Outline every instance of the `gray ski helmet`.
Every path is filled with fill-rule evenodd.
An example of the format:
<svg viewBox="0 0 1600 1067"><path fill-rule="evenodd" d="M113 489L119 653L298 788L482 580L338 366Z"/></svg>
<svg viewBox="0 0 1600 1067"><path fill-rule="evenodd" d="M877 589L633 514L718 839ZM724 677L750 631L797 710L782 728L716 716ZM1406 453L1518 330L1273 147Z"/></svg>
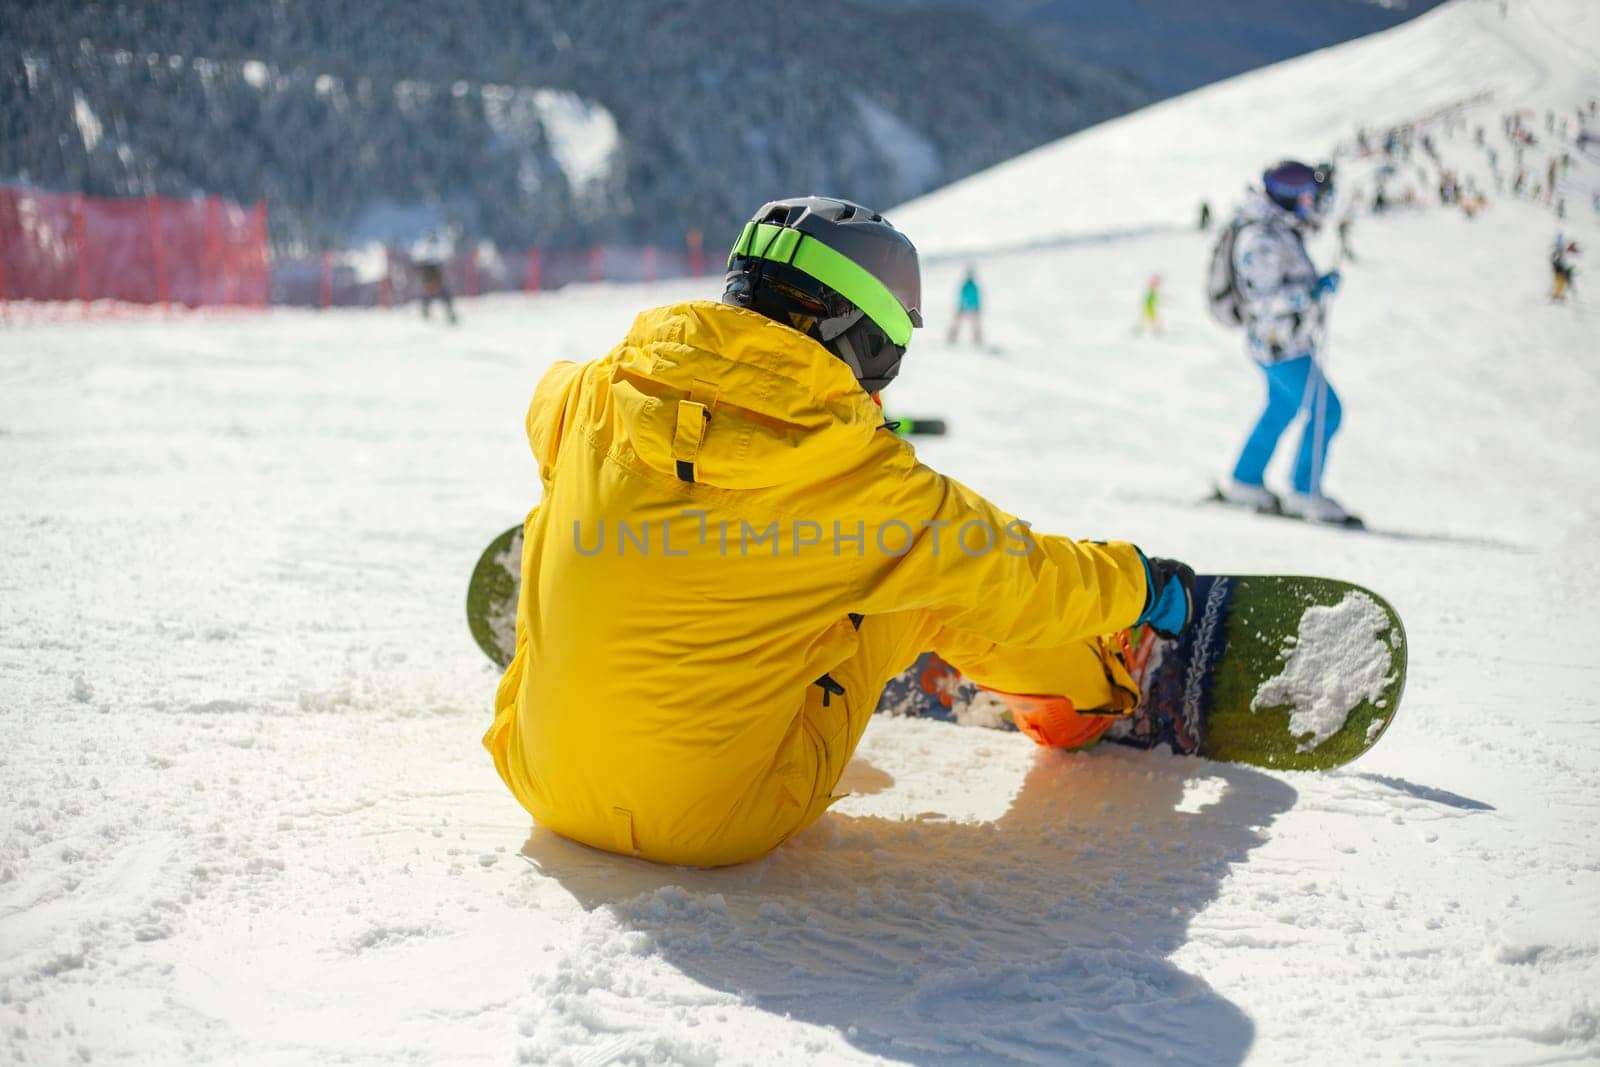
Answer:
<svg viewBox="0 0 1600 1067"><path fill-rule="evenodd" d="M764 205L744 227L730 254L722 302L749 308L809 334L847 364L865 390L874 394L894 379L914 328L920 326L920 270L916 248L881 215L851 201L815 196L777 200Z"/></svg>

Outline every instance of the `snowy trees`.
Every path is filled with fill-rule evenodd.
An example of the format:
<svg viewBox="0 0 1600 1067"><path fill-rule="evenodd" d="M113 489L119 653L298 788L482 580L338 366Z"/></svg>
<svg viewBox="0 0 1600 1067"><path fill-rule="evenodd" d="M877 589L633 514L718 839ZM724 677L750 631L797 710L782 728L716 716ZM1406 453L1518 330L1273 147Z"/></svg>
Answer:
<svg viewBox="0 0 1600 1067"><path fill-rule="evenodd" d="M800 37L711 0L657 7L605 0L576 4L491 2L423 11L395 0L333 0L310 5L223 5L198 16L183 5L39 4L14 14L0 48L0 176L46 187L105 195L216 193L242 202L269 201L274 244L287 252L368 237L403 242L440 223L514 247L612 241L679 243L688 227L703 227L718 246L759 199L789 191L826 191L886 206L1144 101L1126 79L1050 57L1024 38L976 16L950 12L896 13L831 0L808 8ZM582 174L574 173L571 148L592 150L613 123L616 144ZM551 107L549 89L581 102L574 125L572 106ZM803 49L819 32L833 45Z"/></svg>

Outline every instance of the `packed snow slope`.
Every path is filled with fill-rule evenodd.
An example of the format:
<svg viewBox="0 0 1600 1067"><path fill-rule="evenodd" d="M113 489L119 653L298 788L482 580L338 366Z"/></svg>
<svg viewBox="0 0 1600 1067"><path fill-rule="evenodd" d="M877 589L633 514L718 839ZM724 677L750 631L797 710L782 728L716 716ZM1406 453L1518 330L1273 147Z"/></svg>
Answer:
<svg viewBox="0 0 1600 1067"><path fill-rule="evenodd" d="M1374 525L1366 535L1242 515L1191 503L1230 461L1260 400L1258 374L1199 304L1206 237L1169 228L1149 187L1091 182L1122 150L1100 130L1068 143L1085 181L1015 169L1009 202L1151 233L975 256L995 351L944 343L961 260L928 270L928 321L889 400L895 410L948 417L952 434L918 446L922 457L1054 532L1127 539L1214 572L1310 572L1354 580L1386 595L1408 623L1412 665L1405 703L1381 744L1350 768L1327 774L1276 773L1123 750L1045 752L1018 735L905 720L875 721L844 781L853 796L766 860L717 872L660 867L575 847L532 824L501 786L480 744L496 680L461 617L465 582L480 547L537 499L537 474L521 430L525 399L550 361L602 354L644 305L714 293L714 280L465 302L457 329L399 311L15 322L0 338L0 1061L23 1063L1130 1063L1593 1062L1600 1054L1600 697L1594 590L1600 587L1600 356L1592 301L1550 305L1545 253L1558 223L1547 204L1497 195L1477 218L1434 206L1357 220L1325 356L1347 406L1327 485ZM1304 97L1279 90L1298 71L1347 64L1353 95L1319 94L1325 138L1493 89L1452 136L1436 128L1443 159L1489 182L1467 130L1514 107L1567 108L1596 91L1591 4L1453 5L1392 33L1203 92L1119 123L1131 143L1162 140L1177 174L1230 171L1237 184L1285 147ZM904 225L929 248L960 248L965 220L927 204ZM1133 334L1142 284L1155 271L1165 277L1162 336ZM1211 108L1212 93L1254 99L1255 142ZM1600 238L1593 207L1573 196L1563 228L1589 250ZM1426 68L1409 100L1368 91ZM1596 163L1577 159L1569 182L1594 181Z"/></svg>

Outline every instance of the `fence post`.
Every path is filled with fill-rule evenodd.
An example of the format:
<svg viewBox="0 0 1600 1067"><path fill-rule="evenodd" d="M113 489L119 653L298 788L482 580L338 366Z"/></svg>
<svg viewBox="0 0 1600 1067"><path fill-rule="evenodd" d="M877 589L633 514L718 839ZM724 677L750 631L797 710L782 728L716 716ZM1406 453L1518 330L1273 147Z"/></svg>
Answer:
<svg viewBox="0 0 1600 1067"><path fill-rule="evenodd" d="M466 295L474 297L478 295L478 249L474 247L467 252L465 264L465 271L466 277L465 281Z"/></svg>
<svg viewBox="0 0 1600 1067"><path fill-rule="evenodd" d="M656 281L656 268L657 250L655 245L645 246L643 253L645 282L652 282Z"/></svg>
<svg viewBox="0 0 1600 1067"><path fill-rule="evenodd" d="M332 253L326 250L322 253L321 262L321 279L320 308L325 309L332 304Z"/></svg>
<svg viewBox="0 0 1600 1067"><path fill-rule="evenodd" d="M703 236L701 231L696 228L686 232L686 243L688 258L688 265L690 274L697 277L704 274Z"/></svg>
<svg viewBox="0 0 1600 1067"><path fill-rule="evenodd" d="M76 250L78 281L78 292L82 312L87 316L89 303L88 286L88 268L86 258L85 198L83 194L76 194L73 199L74 231L74 239Z"/></svg>
<svg viewBox="0 0 1600 1067"><path fill-rule="evenodd" d="M147 200L156 280L157 298L165 313L170 314L169 290L164 258L164 242L162 234L160 197L152 193L147 195Z"/></svg>
<svg viewBox="0 0 1600 1067"><path fill-rule="evenodd" d="M219 228L217 218L220 206L219 197L210 194L206 199L205 259L203 270L205 303L226 303L226 291L221 277L223 270Z"/></svg>
<svg viewBox="0 0 1600 1067"><path fill-rule="evenodd" d="M384 267L384 272L380 282L379 293L380 305L386 308L392 307L392 290L391 275L392 271L391 260L391 249L386 243L383 247Z"/></svg>
<svg viewBox="0 0 1600 1067"><path fill-rule="evenodd" d="M589 263L589 282L594 283L600 282L604 276L603 246L595 245L590 248Z"/></svg>
<svg viewBox="0 0 1600 1067"><path fill-rule="evenodd" d="M234 306L238 301L238 283L239 251L237 239L221 238L219 242L220 260L223 284L223 306Z"/></svg>
<svg viewBox="0 0 1600 1067"><path fill-rule="evenodd" d="M526 260L525 274L523 287L526 292L538 291L542 286L541 263L541 253L538 248L528 249Z"/></svg>
<svg viewBox="0 0 1600 1067"><path fill-rule="evenodd" d="M259 201L254 209L252 261L254 265L258 288L258 305L264 309L271 305L271 262L268 250L267 206L265 201Z"/></svg>
<svg viewBox="0 0 1600 1067"><path fill-rule="evenodd" d="M0 240L0 321L9 321L9 297L6 281L5 263L6 257L4 242ZM0 185L0 205L4 205L8 210L0 214L0 219L14 214L15 194L8 188Z"/></svg>

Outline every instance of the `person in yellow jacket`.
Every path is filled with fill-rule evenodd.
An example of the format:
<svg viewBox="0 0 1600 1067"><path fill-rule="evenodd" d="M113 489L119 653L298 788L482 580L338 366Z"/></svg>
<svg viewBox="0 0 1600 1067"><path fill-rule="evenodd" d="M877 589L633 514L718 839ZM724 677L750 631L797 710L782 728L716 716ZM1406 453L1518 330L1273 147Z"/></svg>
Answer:
<svg viewBox="0 0 1600 1067"><path fill-rule="evenodd" d="M497 690L495 721L483 740L508 788L543 827L598 848L674 864L721 866L760 857L822 816L887 681L930 649L997 694L1016 694L1025 730L1046 744L1085 745L1137 703L1138 691L1109 636L1138 624L1175 634L1190 618L1193 575L1182 563L1145 557L1135 546L1042 536L963 485L919 463L910 444L886 427L876 394L894 378L920 315L920 271L914 246L878 214L848 201L809 196L766 204L745 228L732 252L722 302L690 302L644 311L610 354L586 364L557 363L535 389L526 426L543 485L543 500L526 518L515 655Z"/></svg>

